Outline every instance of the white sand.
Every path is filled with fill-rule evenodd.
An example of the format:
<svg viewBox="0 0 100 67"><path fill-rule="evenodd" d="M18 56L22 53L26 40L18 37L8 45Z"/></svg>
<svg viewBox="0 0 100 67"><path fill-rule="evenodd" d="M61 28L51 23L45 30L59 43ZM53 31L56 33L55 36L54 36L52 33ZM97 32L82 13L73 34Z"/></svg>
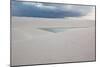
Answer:
<svg viewBox="0 0 100 67"><path fill-rule="evenodd" d="M35 18L17 17L12 17L12 61L11 59L12 63L11 65L21 65L38 64L52 63L67 62L84 61L94 61L95 59L95 21L93 20L77 20L65 19L67 20L59 19L41 19ZM51 29L60 28L66 28L66 30L65 31L56 33L40 29L41 28L53 28Z"/></svg>

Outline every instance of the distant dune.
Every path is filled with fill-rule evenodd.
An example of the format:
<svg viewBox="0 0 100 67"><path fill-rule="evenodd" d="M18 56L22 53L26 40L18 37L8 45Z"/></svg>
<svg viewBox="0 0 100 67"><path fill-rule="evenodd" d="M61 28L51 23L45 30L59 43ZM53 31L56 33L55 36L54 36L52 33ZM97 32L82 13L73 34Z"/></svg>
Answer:
<svg viewBox="0 0 100 67"><path fill-rule="evenodd" d="M12 23L13 25L11 26L15 27L19 26L17 27L23 27L27 25L27 26L35 28L36 27L37 28L41 27L39 28L44 27L51 28L55 27L53 28L57 27L61 27L59 28L64 27L90 27L95 25L95 20L89 20L81 19L75 18L77 19L73 19L67 18L69 19L65 18L67 19L51 19L43 18L39 18L25 17L12 17Z"/></svg>

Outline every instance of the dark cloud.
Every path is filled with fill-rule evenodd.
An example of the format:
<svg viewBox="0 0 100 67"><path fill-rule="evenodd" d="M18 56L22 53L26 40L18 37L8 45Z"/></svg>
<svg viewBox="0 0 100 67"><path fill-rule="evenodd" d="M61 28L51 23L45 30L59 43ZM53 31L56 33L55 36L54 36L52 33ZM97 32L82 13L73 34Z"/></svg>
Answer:
<svg viewBox="0 0 100 67"><path fill-rule="evenodd" d="M57 18L72 17L79 17L85 15L89 12L90 6L86 7L88 6L76 6L68 5L54 4L39 3L25 2L20 2L12 1L12 7L11 5L12 9L12 16L17 16L30 17L34 17L49 18Z"/></svg>

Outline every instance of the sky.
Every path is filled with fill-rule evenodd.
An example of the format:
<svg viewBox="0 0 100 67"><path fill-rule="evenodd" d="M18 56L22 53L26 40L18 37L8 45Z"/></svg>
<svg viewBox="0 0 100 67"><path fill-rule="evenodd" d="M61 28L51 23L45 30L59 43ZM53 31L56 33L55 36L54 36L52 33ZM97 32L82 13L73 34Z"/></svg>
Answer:
<svg viewBox="0 0 100 67"><path fill-rule="evenodd" d="M95 6L89 6L75 5L61 4L47 3L43 3L29 2L18 2L13 0L12 3L11 7L12 9L11 8L12 14L12 16L27 17L32 17L47 18L59 18L74 17L82 17L87 15L91 15L91 11L93 13L92 11L94 7Z"/></svg>

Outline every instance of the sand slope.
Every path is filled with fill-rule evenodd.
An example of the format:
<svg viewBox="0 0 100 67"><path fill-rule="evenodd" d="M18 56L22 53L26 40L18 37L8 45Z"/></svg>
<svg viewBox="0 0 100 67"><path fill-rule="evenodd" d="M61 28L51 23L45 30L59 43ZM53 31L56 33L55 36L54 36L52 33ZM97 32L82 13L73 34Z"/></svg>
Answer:
<svg viewBox="0 0 100 67"><path fill-rule="evenodd" d="M74 20L69 19L65 20L61 19L41 19L35 18L17 17L12 17L12 51L12 59L11 57L12 64L10 65L21 65L38 64L53 63L66 62L83 61L94 61L95 59L95 21L93 20ZM53 32L48 30L44 30L40 28L53 29L55 29L55 28L59 29L61 28L66 30L62 32L53 33L55 32ZM53 30L55 31L57 30Z"/></svg>

